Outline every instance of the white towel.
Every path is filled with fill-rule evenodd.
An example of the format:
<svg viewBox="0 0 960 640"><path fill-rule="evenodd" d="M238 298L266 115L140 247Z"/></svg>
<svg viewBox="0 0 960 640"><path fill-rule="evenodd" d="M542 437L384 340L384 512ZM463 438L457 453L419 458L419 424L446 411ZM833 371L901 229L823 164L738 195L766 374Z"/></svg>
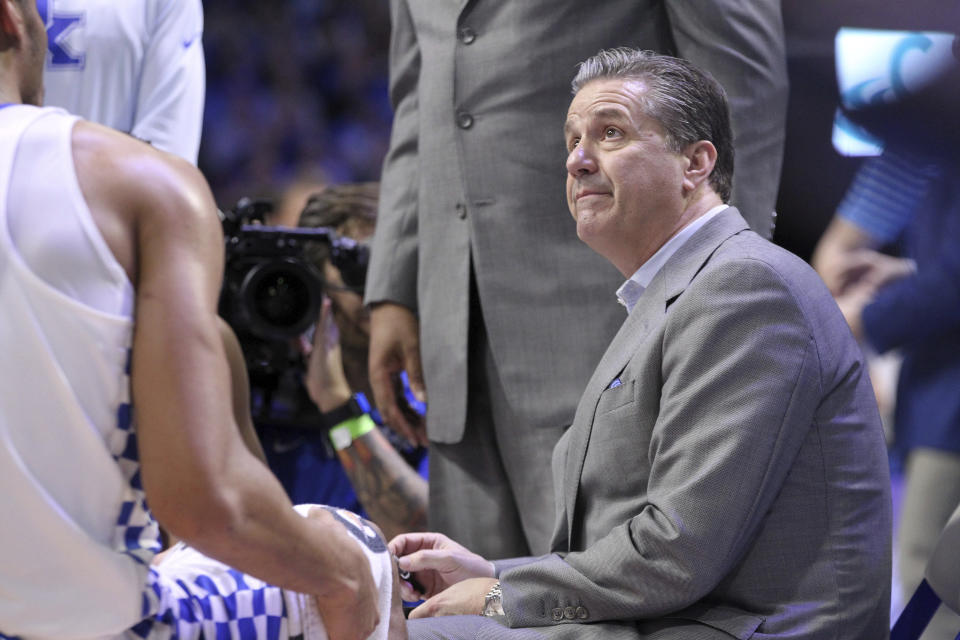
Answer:
<svg viewBox="0 0 960 640"><path fill-rule="evenodd" d="M373 634L369 635L368 640L386 640L389 628L392 594L392 557L385 543L368 524L355 514L343 509L324 507L336 516L356 539L370 562L371 573L378 589L378 608L380 621ZM288 604L288 611L298 611L304 640L329 640L313 596L284 590L284 596ZM317 505L296 505L296 510L305 517L312 506ZM293 630L291 618L291 636L296 635Z"/></svg>
<svg viewBox="0 0 960 640"><path fill-rule="evenodd" d="M175 636L184 640L203 637L219 629L228 629L231 635L236 634L241 620L256 631L257 637L265 637L269 616L279 621L279 638L292 638L302 636L304 640L329 640L313 596L272 587L255 578L244 575L180 542L164 554L155 567L158 577L158 594L160 598L160 611L147 637L151 640L160 640ZM388 634L391 610L393 561L384 541L365 521L347 510L320 506L328 511L348 529L368 558L373 578L378 588L378 607L380 623L368 640L385 640ZM305 517L311 509L320 505L297 505L296 510ZM193 612L185 619L179 614L189 608ZM231 602L231 607L223 606L225 601Z"/></svg>

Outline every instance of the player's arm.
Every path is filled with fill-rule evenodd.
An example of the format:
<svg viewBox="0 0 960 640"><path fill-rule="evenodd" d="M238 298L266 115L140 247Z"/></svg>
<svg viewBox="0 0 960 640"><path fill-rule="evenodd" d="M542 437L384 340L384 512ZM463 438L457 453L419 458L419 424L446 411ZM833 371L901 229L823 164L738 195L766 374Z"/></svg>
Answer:
<svg viewBox="0 0 960 640"><path fill-rule="evenodd" d="M332 444L358 498L370 518L382 528L388 538L407 532L425 530L428 495L426 482L406 461L375 425L368 414L358 419L349 420L353 430L345 423L331 427L341 434L339 438L331 437ZM327 414L348 403L353 394L344 372L338 329L333 319L331 301L325 298L309 350L304 381L305 387L311 399L320 411Z"/></svg>
<svg viewBox="0 0 960 640"><path fill-rule="evenodd" d="M266 465L266 455L255 429L250 409L250 386L248 372L242 348L236 335L233 330L224 320L220 319L219 326L230 370L232 396L233 414L239 428L241 436L249 451Z"/></svg>
<svg viewBox="0 0 960 640"><path fill-rule="evenodd" d="M380 526L388 539L402 533L426 530L427 484L403 458L378 429L374 429L351 442L350 446L338 451L338 457L360 501L370 518Z"/></svg>
<svg viewBox="0 0 960 640"><path fill-rule="evenodd" d="M114 229L129 229L134 262L126 264L136 288L136 322L131 373L143 483L154 514L170 532L210 556L278 586L316 595L322 610L332 611L327 628L353 628L343 637L364 638L377 622L376 592L366 558L349 534L332 517L304 519L294 512L280 484L244 445L233 417L229 370L215 310L222 272L222 239L212 197L200 173L186 163L96 125L81 122L74 130L74 156L81 188L90 206L98 210L100 226L111 236L110 225L101 221L114 220Z"/></svg>

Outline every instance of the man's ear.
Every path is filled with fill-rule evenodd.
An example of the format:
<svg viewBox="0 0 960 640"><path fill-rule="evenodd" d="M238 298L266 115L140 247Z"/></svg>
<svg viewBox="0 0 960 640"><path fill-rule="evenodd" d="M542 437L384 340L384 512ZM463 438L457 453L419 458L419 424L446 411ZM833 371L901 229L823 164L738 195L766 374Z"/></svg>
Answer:
<svg viewBox="0 0 960 640"><path fill-rule="evenodd" d="M21 39L24 27L24 22L21 9L16 0L0 0L0 51L6 50Z"/></svg>
<svg viewBox="0 0 960 640"><path fill-rule="evenodd" d="M717 150L711 142L706 140L700 140L687 146L684 152L687 162L683 177L683 185L686 190L693 191L708 179L714 168L717 158Z"/></svg>

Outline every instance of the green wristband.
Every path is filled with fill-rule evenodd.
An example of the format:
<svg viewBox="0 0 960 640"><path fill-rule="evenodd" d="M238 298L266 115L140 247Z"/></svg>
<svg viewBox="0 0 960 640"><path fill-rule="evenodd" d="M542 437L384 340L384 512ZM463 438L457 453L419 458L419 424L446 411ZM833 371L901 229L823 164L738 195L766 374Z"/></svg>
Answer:
<svg viewBox="0 0 960 640"><path fill-rule="evenodd" d="M353 442L376 428L376 424L370 416L366 414L343 421L329 430L329 436L335 450L339 451L348 448Z"/></svg>

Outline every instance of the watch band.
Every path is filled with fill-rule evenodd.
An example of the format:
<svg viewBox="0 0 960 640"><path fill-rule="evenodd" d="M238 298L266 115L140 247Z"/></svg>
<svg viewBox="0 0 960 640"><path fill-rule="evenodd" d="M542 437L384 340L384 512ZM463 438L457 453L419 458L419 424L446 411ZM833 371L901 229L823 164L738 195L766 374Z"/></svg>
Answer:
<svg viewBox="0 0 960 640"><path fill-rule="evenodd" d="M505 615L502 604L502 591L501 584L498 580L485 596L485 600L483 608L480 613L481 616L488 617L502 616Z"/></svg>
<svg viewBox="0 0 960 640"><path fill-rule="evenodd" d="M358 394L353 394L348 401L329 411L321 414L325 426L329 429L335 427L348 420L359 417L367 413L367 409L361 404L358 398Z"/></svg>
<svg viewBox="0 0 960 640"><path fill-rule="evenodd" d="M340 451L349 447L353 442L376 428L376 424L368 413L364 413L361 415L342 422L329 430L328 435L333 446L336 451Z"/></svg>

